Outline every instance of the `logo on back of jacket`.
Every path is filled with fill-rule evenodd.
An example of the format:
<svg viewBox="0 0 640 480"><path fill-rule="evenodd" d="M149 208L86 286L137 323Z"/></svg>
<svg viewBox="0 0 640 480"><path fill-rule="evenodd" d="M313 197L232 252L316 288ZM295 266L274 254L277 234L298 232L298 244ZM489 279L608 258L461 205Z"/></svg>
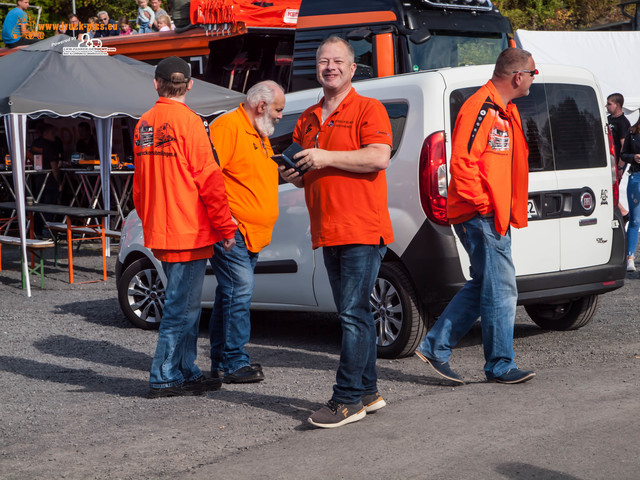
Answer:
<svg viewBox="0 0 640 480"><path fill-rule="evenodd" d="M145 122L140 125L136 134L135 145L144 149L151 147L163 149L169 144L176 140L172 126L168 123L164 123L155 131L154 127ZM138 153L147 155L160 153L153 150L142 152ZM175 154L162 152L163 156L169 154L173 156Z"/></svg>

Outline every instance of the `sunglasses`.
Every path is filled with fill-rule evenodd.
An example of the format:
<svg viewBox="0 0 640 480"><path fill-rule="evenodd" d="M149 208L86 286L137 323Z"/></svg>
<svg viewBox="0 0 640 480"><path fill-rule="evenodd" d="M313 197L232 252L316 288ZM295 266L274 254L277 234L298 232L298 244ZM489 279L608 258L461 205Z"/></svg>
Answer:
<svg viewBox="0 0 640 480"><path fill-rule="evenodd" d="M530 74L531 78L540 73L539 72L538 69L534 69L536 70L521 70L511 72L513 73L526 73Z"/></svg>

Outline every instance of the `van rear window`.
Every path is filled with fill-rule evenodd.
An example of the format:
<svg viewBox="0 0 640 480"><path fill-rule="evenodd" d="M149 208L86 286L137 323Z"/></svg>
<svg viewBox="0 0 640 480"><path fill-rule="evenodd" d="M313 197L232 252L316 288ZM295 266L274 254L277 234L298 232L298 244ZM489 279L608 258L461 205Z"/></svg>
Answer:
<svg viewBox="0 0 640 480"><path fill-rule="evenodd" d="M595 92L591 87L578 85L558 84L533 84L529 96L514 100L521 114L523 127L529 147L529 171L568 170L582 168L605 167L607 160L607 153L605 147L599 106ZM451 115L451 129L453 129L457 115L462 105L478 88L474 87L455 90L450 97Z"/></svg>

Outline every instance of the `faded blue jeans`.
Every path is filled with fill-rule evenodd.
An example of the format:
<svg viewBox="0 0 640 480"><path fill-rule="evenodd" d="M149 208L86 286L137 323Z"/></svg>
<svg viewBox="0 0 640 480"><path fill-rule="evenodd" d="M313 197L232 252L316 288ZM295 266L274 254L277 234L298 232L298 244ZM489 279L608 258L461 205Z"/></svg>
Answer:
<svg viewBox="0 0 640 480"><path fill-rule="evenodd" d="M453 226L470 259L470 273L472 277L454 297L416 350L428 357L443 362L448 362L453 348L468 332L480 316L485 360L485 373L488 380L498 377L515 367L513 345L513 336L517 295L515 271L511 255L511 243L510 230L503 236L496 231L494 217L482 217L478 215L469 220Z"/></svg>
<svg viewBox="0 0 640 480"><path fill-rule="evenodd" d="M370 296L379 271L380 265L386 251L386 246L353 244L340 246L323 247L323 257L342 327L342 340L340 360L332 399L339 403L352 404L359 402L362 396L377 392L376 354L377 354L375 324L370 302Z"/></svg>
<svg viewBox="0 0 640 480"><path fill-rule="evenodd" d="M201 309L202 289L206 267L207 259L184 262L161 262L167 278L167 283L165 291L165 301L162 318L159 330L157 345L150 373L150 384L152 388L166 388L199 378L202 374L201 370L194 364L197 357L197 342Z"/></svg>
<svg viewBox="0 0 640 480"><path fill-rule="evenodd" d="M215 295L215 301L209 324L211 368L212 372L223 369L225 374L230 374L245 366L250 366L250 359L243 347L250 341L250 307L254 286L254 271L258 258L258 254L248 250L243 236L238 228L235 235L236 244L230 252L225 252L221 242L214 244L214 254L210 261L218 283Z"/></svg>
<svg viewBox="0 0 640 480"><path fill-rule="evenodd" d="M634 257L638 242L640 225L640 172L636 172L631 174L630 174L627 187L627 194L629 209L629 221L627 227L627 257Z"/></svg>

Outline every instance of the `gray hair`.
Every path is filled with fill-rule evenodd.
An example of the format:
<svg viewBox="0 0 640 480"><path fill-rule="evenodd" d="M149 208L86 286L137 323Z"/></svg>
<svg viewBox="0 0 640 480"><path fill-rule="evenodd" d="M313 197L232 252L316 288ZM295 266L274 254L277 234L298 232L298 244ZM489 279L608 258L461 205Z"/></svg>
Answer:
<svg viewBox="0 0 640 480"><path fill-rule="evenodd" d="M108 18L110 18L108 12L104 11L97 12L96 17L100 18L99 17L104 14L105 16L106 14Z"/></svg>
<svg viewBox="0 0 640 480"><path fill-rule="evenodd" d="M256 108L263 100L268 105L272 104L275 98L276 93L278 89L284 93L283 88L276 82L269 80L265 80L254 85L248 90L246 98L246 103L249 107Z"/></svg>
<svg viewBox="0 0 640 480"><path fill-rule="evenodd" d="M333 35L325 39L318 47L316 51L316 62L318 61L320 52L325 45L332 44L340 44L344 46L346 50L347 55L347 59L349 62L351 64L355 62L355 52L353 47L348 41L341 37Z"/></svg>
<svg viewBox="0 0 640 480"><path fill-rule="evenodd" d="M509 77L513 71L520 70L527 67L526 66L529 60L532 56L530 52L519 48L511 47L501 52L496 61L494 74L501 77Z"/></svg>

